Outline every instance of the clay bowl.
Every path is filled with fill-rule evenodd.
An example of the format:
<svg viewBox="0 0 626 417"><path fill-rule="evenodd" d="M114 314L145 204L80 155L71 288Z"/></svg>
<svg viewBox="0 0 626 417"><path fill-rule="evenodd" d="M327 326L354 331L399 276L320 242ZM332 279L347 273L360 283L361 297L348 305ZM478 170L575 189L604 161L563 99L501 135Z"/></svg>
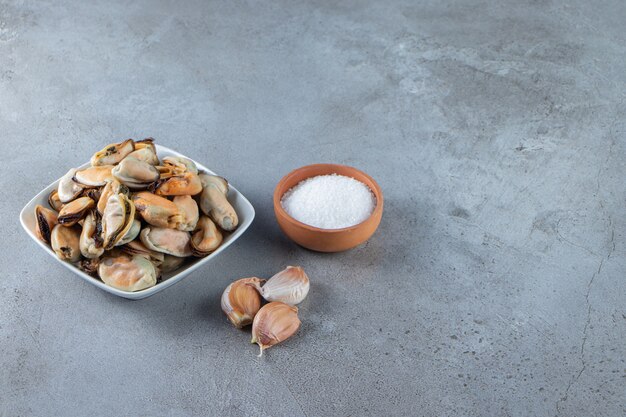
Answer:
<svg viewBox="0 0 626 417"><path fill-rule="evenodd" d="M368 240L376 230L381 220L384 202L382 192L378 184L367 174L353 167L336 164L314 164L301 167L289 173L280 180L274 191L273 200L275 215L281 229L288 237L301 246L318 252L337 252L351 249ZM374 193L377 203L375 208L370 217L361 223L350 227L338 229L323 229L311 226L298 221L288 215L282 206L281 200L285 192L300 182L312 176L335 174L351 177L367 185Z"/></svg>

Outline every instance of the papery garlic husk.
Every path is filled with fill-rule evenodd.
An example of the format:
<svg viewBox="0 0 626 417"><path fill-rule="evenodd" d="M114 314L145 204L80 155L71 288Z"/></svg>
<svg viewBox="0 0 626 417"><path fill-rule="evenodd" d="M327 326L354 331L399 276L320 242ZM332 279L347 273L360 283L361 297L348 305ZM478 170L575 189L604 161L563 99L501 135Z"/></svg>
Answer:
<svg viewBox="0 0 626 417"><path fill-rule="evenodd" d="M227 316L231 323L237 328L241 328L252 323L255 316L259 310L261 305L261 297L254 286L260 285L264 280L256 277L240 279L232 283L225 289L221 299L221 306L223 311Z"/></svg>
<svg viewBox="0 0 626 417"><path fill-rule="evenodd" d="M270 302L262 307L258 312L253 320L252 335L251 343L257 343L260 348L260 352L258 356L261 357L264 350L281 342L287 339L296 333L301 323L298 317L298 308L281 302Z"/></svg>
<svg viewBox="0 0 626 417"><path fill-rule="evenodd" d="M289 305L296 305L303 301L309 292L310 285L309 278L301 267L288 266L287 268L279 272L272 277L262 286L254 285L264 299L268 301L279 301Z"/></svg>

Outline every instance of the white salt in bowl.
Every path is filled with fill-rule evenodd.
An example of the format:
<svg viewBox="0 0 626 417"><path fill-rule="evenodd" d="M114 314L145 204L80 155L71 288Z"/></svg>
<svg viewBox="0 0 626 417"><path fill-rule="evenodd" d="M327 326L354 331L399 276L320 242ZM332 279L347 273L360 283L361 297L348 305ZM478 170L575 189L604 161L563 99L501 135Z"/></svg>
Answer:
<svg viewBox="0 0 626 417"><path fill-rule="evenodd" d="M277 185L274 192L273 201L276 218L281 229L291 240L304 247L313 250L323 252L337 252L350 249L363 243L371 237L379 226L382 216L384 202L382 192L376 181L364 172L350 166L335 164L313 164L296 169L282 178ZM370 216L362 222L353 226L337 229L325 229L314 227L296 220L287 213L283 207L281 201L284 194L293 187L305 179L321 175L330 175L333 174L341 175L353 178L368 186L376 198L376 205Z"/></svg>

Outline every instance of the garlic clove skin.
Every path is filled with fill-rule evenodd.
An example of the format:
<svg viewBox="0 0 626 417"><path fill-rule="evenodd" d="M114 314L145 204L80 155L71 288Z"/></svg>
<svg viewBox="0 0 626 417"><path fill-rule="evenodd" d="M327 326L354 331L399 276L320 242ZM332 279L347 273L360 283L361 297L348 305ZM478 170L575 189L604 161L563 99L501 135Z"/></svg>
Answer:
<svg viewBox="0 0 626 417"><path fill-rule="evenodd" d="M255 316L253 322L251 343L257 343L260 348L260 352L258 356L262 356L264 350L281 342L292 336L299 329L301 322L298 317L298 308L281 302L270 302L262 307Z"/></svg>
<svg viewBox="0 0 626 417"><path fill-rule="evenodd" d="M231 323L237 328L241 328L252 323L255 316L259 310L261 305L261 297L255 288L266 281L256 277L240 279L230 284L224 291L221 298L221 307Z"/></svg>
<svg viewBox="0 0 626 417"><path fill-rule="evenodd" d="M256 286L257 290L266 301L279 301L292 306L298 304L304 300L308 293L310 288L310 284L308 276L301 267L288 266L287 268L279 272L272 277L262 286Z"/></svg>

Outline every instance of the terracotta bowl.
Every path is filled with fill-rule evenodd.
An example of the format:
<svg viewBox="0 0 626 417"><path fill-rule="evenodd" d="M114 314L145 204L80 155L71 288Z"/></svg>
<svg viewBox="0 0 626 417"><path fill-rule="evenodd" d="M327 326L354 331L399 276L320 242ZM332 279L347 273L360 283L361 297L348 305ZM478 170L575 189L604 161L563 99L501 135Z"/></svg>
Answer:
<svg viewBox="0 0 626 417"><path fill-rule="evenodd" d="M315 164L299 168L284 176L276 186L273 197L274 210L279 226L288 237L303 247L316 251L325 252L337 252L351 249L368 240L376 230L381 220L384 202L382 192L378 184L367 174L353 167L335 164ZM300 182L312 176L335 174L351 177L367 185L372 191L375 196L377 204L370 217L361 223L353 226L339 229L323 229L311 226L298 221L288 215L282 206L281 201L283 194Z"/></svg>

